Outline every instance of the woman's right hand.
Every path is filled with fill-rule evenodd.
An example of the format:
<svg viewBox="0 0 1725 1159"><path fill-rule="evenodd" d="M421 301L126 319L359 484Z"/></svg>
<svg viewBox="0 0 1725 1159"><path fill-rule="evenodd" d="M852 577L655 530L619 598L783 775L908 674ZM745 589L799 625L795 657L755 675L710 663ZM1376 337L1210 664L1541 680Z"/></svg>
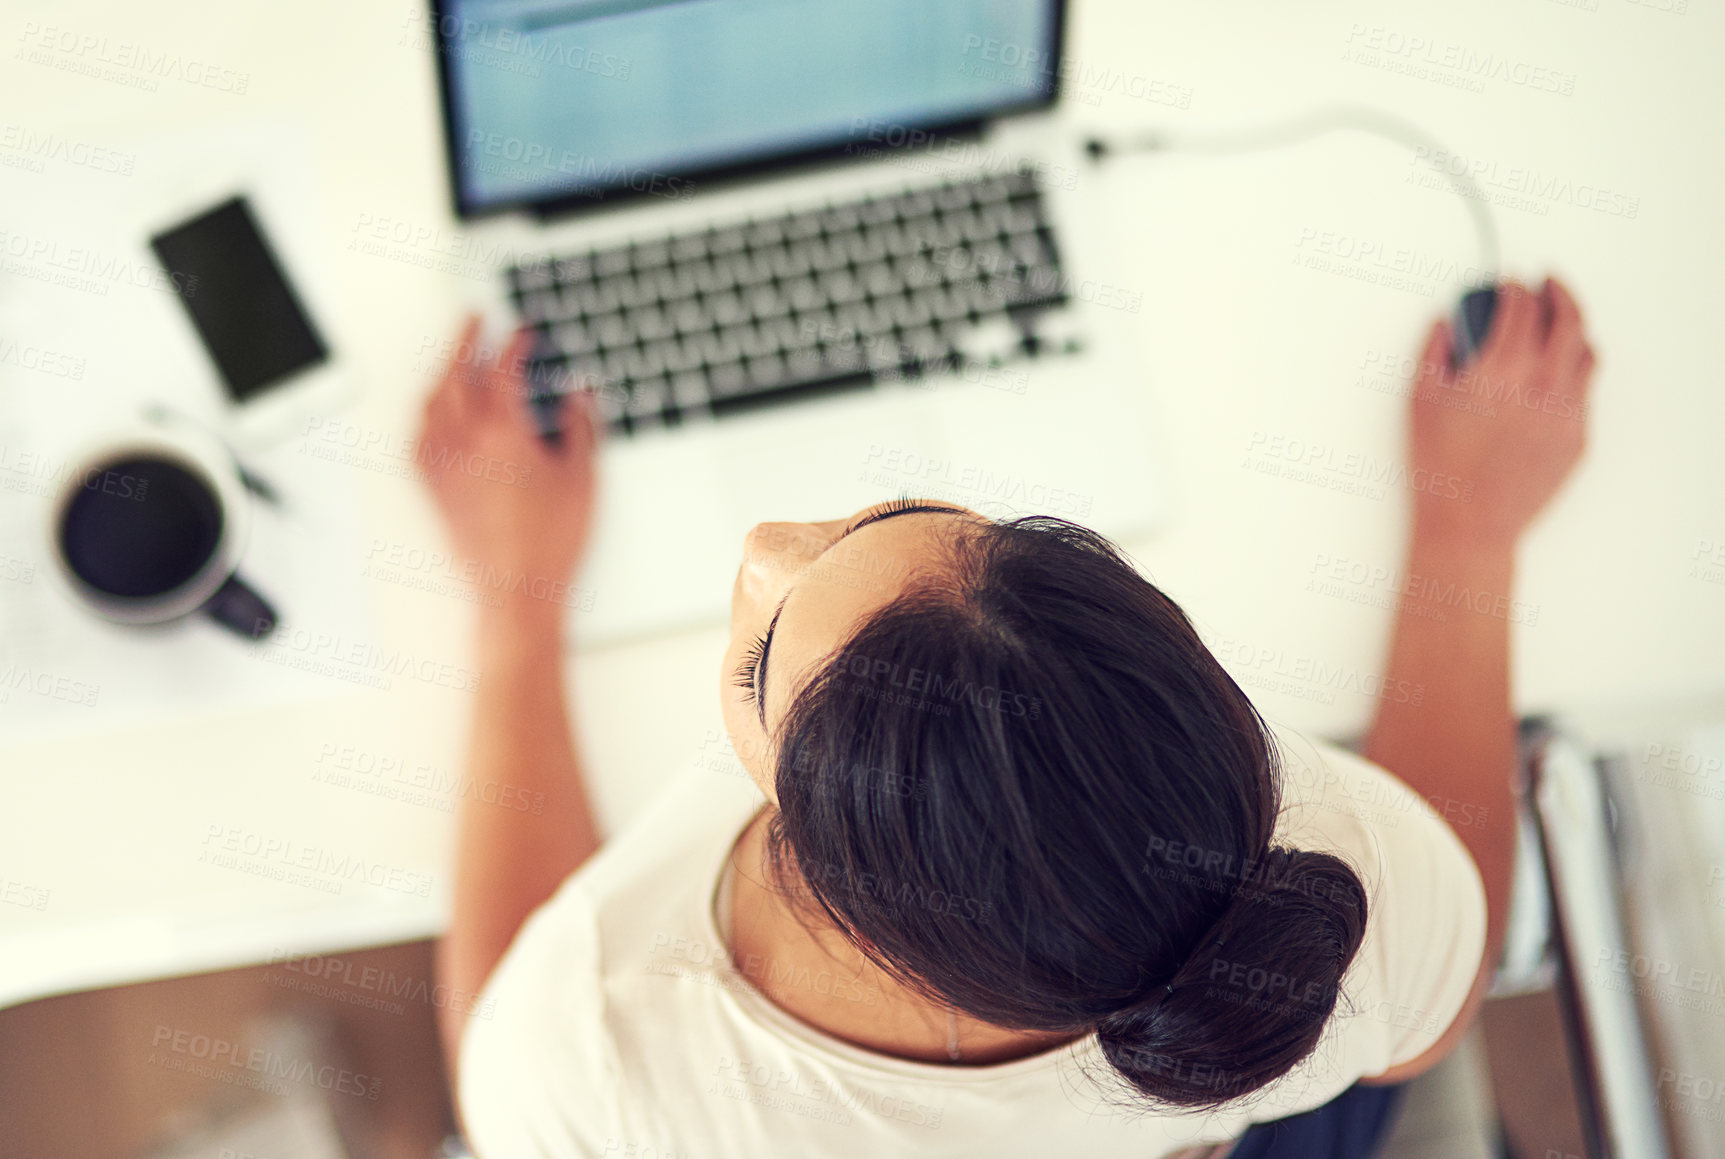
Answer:
<svg viewBox="0 0 1725 1159"><path fill-rule="evenodd" d="M1452 333L1449 323L1441 319L1432 327L1417 375L1411 415L1411 461L1416 488L1416 525L1426 531L1459 535L1476 545L1510 547L1555 493L1583 453L1590 381L1595 362L1578 306L1569 291L1556 278L1548 278L1537 293L1513 281L1502 284L1484 349L1459 371L1450 364Z"/></svg>
<svg viewBox="0 0 1725 1159"><path fill-rule="evenodd" d="M522 330L498 359L484 352L467 365L454 358L425 401L418 444L419 462L457 551L505 576L512 586L520 576L529 586L567 582L587 544L595 504L597 450L602 431L589 390L570 391L560 402L561 446L549 447L540 436L527 406L526 364L532 336ZM454 349L482 351L478 317L469 317Z"/></svg>

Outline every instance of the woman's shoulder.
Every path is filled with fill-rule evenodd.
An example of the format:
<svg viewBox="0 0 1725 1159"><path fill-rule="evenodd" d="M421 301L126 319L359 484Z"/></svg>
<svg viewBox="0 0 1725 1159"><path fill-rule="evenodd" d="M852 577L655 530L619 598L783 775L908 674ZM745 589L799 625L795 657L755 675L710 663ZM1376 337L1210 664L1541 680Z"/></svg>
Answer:
<svg viewBox="0 0 1725 1159"><path fill-rule="evenodd" d="M1283 808L1277 829L1278 839L1294 847L1336 853L1360 876L1368 897L1367 934L1345 988L1351 997L1353 1034L1376 1040L1381 1063L1371 1074L1414 1056L1447 1028L1470 990L1483 951L1486 913L1483 886L1475 864L1456 833L1456 826L1487 823L1477 807L1445 798L1426 799L1384 767L1338 745L1276 727L1283 778Z"/></svg>
<svg viewBox="0 0 1725 1159"><path fill-rule="evenodd" d="M657 954L664 944L704 936L711 899L726 852L761 806L761 797L746 777L735 777L699 764L676 769L657 793L564 882L543 907L532 916L517 940L525 940L536 923L552 927L535 940L568 954L570 940L579 940L602 973L609 973L617 958Z"/></svg>
<svg viewBox="0 0 1725 1159"><path fill-rule="evenodd" d="M634 1037L616 1038L618 1027L638 1027L649 1010L689 1034L707 1011L701 1002L713 996L710 986L676 984L715 964L722 947L709 934L710 895L728 847L759 805L751 784L710 768L695 766L673 772L659 792L527 919L484 988L461 1046L460 1097L463 1113L483 1151L568 1155L598 1153L624 1136L624 1093L639 1065Z"/></svg>
<svg viewBox="0 0 1725 1159"><path fill-rule="evenodd" d="M1282 791L1282 814L1277 832L1292 840L1298 830L1370 833L1383 836L1394 833L1406 841L1448 843L1454 840L1453 828L1485 825L1489 818L1485 809L1467 802L1435 796L1425 799L1390 770L1337 743L1310 737L1284 726L1271 726L1277 745Z"/></svg>
<svg viewBox="0 0 1725 1159"><path fill-rule="evenodd" d="M1487 824L1486 811L1466 802L1439 797L1425 798L1384 767L1334 743L1301 735L1287 728L1272 727L1277 741L1283 800L1276 828L1276 840L1292 847L1336 853L1361 876L1377 918L1391 919L1399 935L1405 922L1418 922L1415 911L1432 907L1483 913L1483 890L1473 859L1456 833L1459 826Z"/></svg>

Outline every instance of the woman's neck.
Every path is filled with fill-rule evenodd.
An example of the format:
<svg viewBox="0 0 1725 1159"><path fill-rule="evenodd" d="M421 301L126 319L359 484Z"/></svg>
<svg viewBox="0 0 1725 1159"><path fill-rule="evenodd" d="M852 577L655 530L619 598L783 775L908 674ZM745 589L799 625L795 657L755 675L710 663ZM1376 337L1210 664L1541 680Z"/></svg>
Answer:
<svg viewBox="0 0 1725 1159"><path fill-rule="evenodd" d="M752 820L733 847L729 944L734 964L774 1004L825 1033L878 1053L923 1062L980 1065L1007 1061L1048 1050L1078 1037L1068 1034L1012 1030L987 1024L915 994L873 964L816 913L798 912L791 901L768 883L765 832L773 811L768 806ZM957 1058L948 1049L956 1036Z"/></svg>

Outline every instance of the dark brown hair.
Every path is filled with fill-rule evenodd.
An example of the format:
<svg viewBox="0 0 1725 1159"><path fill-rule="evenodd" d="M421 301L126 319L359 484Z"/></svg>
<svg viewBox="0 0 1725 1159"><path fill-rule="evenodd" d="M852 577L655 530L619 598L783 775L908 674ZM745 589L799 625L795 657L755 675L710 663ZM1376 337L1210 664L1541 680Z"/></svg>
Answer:
<svg viewBox="0 0 1725 1159"><path fill-rule="evenodd" d="M1035 517L969 528L953 537L951 575L918 582L856 630L840 652L800 691L775 739L778 812L768 832L775 876L892 976L918 993L999 1027L1096 1035L1105 1058L1139 1095L1157 1105L1211 1108L1264 1087L1311 1053L1338 1001L1341 980L1364 936L1368 903L1359 877L1336 856L1271 846L1281 787L1275 742L1253 705L1200 640L1188 618L1101 536L1063 520Z"/></svg>

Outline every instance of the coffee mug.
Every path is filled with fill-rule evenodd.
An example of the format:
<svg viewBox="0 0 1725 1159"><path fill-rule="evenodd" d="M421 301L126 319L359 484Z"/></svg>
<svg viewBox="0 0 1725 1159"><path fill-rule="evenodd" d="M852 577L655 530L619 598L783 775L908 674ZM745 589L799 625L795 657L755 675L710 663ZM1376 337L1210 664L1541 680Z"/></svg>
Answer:
<svg viewBox="0 0 1725 1159"><path fill-rule="evenodd" d="M235 573L249 531L250 501L238 464L227 448L193 421L155 408L133 424L93 439L69 459L71 466L50 507L51 554L62 577L84 604L106 619L133 624L162 623L200 611L236 633L255 640L272 632L278 617L269 604Z"/></svg>

